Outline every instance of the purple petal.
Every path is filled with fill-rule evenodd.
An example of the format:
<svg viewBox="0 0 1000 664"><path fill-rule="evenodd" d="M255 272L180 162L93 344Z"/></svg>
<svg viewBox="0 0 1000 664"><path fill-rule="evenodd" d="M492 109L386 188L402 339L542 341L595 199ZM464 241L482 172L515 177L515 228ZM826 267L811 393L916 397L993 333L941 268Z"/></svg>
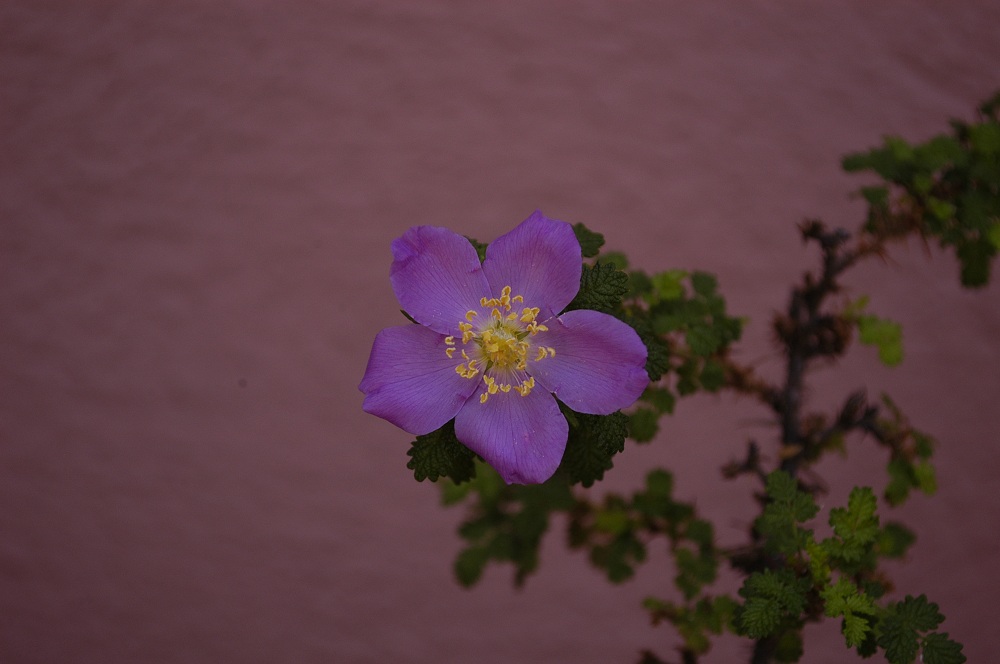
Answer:
<svg viewBox="0 0 1000 664"><path fill-rule="evenodd" d="M550 394L536 387L524 398L515 391L491 395L485 403L480 403L479 396L483 391L482 385L475 395L469 399L456 417L455 428L457 438L495 468L507 483L533 484L542 483L552 476L561 462L568 436L568 425L555 400Z"/></svg>
<svg viewBox="0 0 1000 664"><path fill-rule="evenodd" d="M570 224L548 218L536 210L531 216L509 232L489 244L483 267L495 296L499 296L504 286L510 286L514 295L523 295L525 307L537 307L541 309L539 320L543 321L557 314L569 304L579 290L582 267L581 249Z"/></svg>
<svg viewBox="0 0 1000 664"><path fill-rule="evenodd" d="M460 361L447 358L444 336L422 326L410 325L385 328L376 336L365 374L358 388L366 395L362 406L365 411L383 418L412 434L421 435L437 429L453 418L481 381L463 378L454 369Z"/></svg>
<svg viewBox="0 0 1000 664"><path fill-rule="evenodd" d="M628 325L609 315L589 310L573 310L545 323L549 330L531 338L535 343L554 348L555 356L532 362L535 354L529 353L528 371L539 383L575 411L592 414L609 414L634 403L648 384L648 376L644 368L648 350L635 331Z"/></svg>
<svg viewBox="0 0 1000 664"><path fill-rule="evenodd" d="M442 334L457 334L459 321L464 321L467 310L480 307L480 298L490 295L490 289L475 249L467 239L447 229L429 226L419 226L410 229L392 243L393 262L390 272L390 280L394 291L404 310L417 321Z"/></svg>

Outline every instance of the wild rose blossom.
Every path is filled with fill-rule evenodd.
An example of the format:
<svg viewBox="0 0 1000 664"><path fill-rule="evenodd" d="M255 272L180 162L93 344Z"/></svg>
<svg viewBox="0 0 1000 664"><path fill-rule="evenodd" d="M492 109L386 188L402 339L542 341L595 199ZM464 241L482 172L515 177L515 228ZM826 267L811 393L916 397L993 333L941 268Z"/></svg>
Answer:
<svg viewBox="0 0 1000 664"><path fill-rule="evenodd" d="M608 414L632 404L647 386L645 346L631 327L609 315L589 310L562 311L578 293L582 267L581 249L570 224L547 218L539 211L489 245L482 263L469 240L443 227L414 226L392 244L391 286L404 310L419 323L387 328L377 334L360 388L365 394L363 409L417 436L434 431L455 417L455 437L495 468L507 483L541 483L550 478L561 462L568 436L568 424L557 403L556 397L577 413Z"/></svg>

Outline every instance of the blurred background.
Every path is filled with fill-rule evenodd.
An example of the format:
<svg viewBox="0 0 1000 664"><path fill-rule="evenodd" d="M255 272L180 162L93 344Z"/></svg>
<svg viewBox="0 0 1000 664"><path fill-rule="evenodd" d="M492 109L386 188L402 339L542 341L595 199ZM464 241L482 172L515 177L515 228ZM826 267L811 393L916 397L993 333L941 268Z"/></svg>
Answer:
<svg viewBox="0 0 1000 664"><path fill-rule="evenodd" d="M648 593L675 599L667 557L658 551L634 581L613 588L565 546L557 524L544 546L541 569L522 590L512 589L510 569L492 567L475 590L460 590L451 572L461 511L440 508L437 488L405 469L411 436L361 411L360 380L377 330L403 322L389 284L390 241L414 224L443 225L488 242L540 208L551 217L588 224L645 271L693 267L717 273L732 312L751 318L738 357L776 378L782 367L769 339L769 319L816 254L800 242L794 225L809 215L854 230L865 207L849 193L867 181L839 171L841 155L877 144L887 132L917 141L941 131L1000 87L1000 4L983 2L550 2L35 2L7 0L0 13L0 662L634 662L641 647L668 656L677 639L668 627L651 627L639 603ZM970 662L990 661L1000 644L995 625L999 508L1000 288L963 292L954 257L913 243L850 274L851 296L871 295L871 311L903 323L906 359L899 369L882 368L872 348L860 348L840 367L816 369L809 405L830 408L859 386L892 394L917 427L938 437L939 493L891 512L919 533L906 563L890 567L900 595L926 593L948 618L941 628L963 643ZM684 400L651 446L629 445L604 487L630 491L653 464L675 471L678 494L716 522L722 544L739 543L752 515L751 483L721 481L718 469L755 436L773 453L774 428L755 403L724 395ZM885 454L867 441L852 441L848 458L823 464L831 489L825 507L842 504L855 481L883 489ZM852 661L835 624L808 628L805 663ZM724 637L706 662L746 661L743 643Z"/></svg>

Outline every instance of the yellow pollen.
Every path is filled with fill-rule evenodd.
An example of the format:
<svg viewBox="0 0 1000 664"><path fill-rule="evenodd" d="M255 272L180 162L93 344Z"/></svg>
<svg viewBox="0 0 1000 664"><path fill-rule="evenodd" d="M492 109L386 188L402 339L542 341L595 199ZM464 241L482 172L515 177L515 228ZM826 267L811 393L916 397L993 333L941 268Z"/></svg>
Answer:
<svg viewBox="0 0 1000 664"><path fill-rule="evenodd" d="M455 367L456 374L471 379L481 375L484 386L479 398L480 403L486 403L491 396L515 391L522 396L528 396L536 385L534 378L527 375L528 360L539 361L556 356L553 348L530 343L527 338L549 329L536 320L542 311L537 307L520 307L516 310L513 305L525 303L522 295L512 293L510 285L501 288L499 297L485 296L478 301L483 310L469 309L458 323L462 347L456 347L457 336L445 336L446 352L448 359L454 358L456 349L460 352L463 362ZM479 314L488 309L490 314L485 317Z"/></svg>

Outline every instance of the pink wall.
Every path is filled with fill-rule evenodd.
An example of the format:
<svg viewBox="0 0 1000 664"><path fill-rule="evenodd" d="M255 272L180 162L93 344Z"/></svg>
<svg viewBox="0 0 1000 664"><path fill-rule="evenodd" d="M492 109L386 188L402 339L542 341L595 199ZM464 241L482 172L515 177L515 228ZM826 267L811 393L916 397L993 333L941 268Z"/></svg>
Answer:
<svg viewBox="0 0 1000 664"><path fill-rule="evenodd" d="M409 436L360 410L359 382L375 332L402 321L387 280L390 241L411 224L438 224L489 241L538 208L557 218L588 223L645 269L699 268L717 272L733 311L753 318L741 356L774 376L781 366L768 345L768 318L810 259L793 228L807 214L855 228L863 206L846 194L862 182L838 171L841 154L876 143L884 132L923 139L1000 87L1000 4L983 2L781 3L763 2L403 3L13 2L0 6L0 596L0 660L7 662L630 662L642 646L668 654L675 637L649 625L637 602L649 592L669 596L672 571L659 553L634 583L611 588L553 536L546 543L541 571L522 592L511 590L509 569L493 569L472 593L458 589L450 576L460 512L440 510L435 486L415 483L405 467ZM812 404L827 406L862 384L892 393L920 427L939 437L939 496L915 499L897 513L920 537L907 564L892 568L901 592L927 593L949 618L943 627L965 644L970 661L990 661L999 646L992 605L998 584L1000 291L963 292L953 258L914 245L853 275L854 292L872 295L872 309L904 324L907 359L900 369L881 369L868 348L838 369L817 371ZM765 441L774 433L754 404L726 396L685 401L654 445L628 449L609 485L628 490L653 463L678 473L678 493L717 521L722 543L736 543L747 524L749 484L722 484L716 470L754 435ZM808 662L849 662L834 624L812 630ZM871 444L854 442L849 460L879 489L885 459ZM846 497L849 463L827 463L832 506ZM740 661L740 645L726 639L707 661Z"/></svg>

